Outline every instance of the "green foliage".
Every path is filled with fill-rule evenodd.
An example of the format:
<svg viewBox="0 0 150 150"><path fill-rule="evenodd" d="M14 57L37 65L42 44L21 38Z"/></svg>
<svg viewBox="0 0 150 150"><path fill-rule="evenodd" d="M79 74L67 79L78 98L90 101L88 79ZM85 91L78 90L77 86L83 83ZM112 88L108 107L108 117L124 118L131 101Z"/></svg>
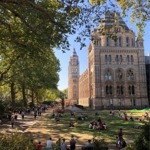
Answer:
<svg viewBox="0 0 150 150"><path fill-rule="evenodd" d="M103 150L107 149L105 150L109 149L107 147L106 141L105 143L104 139L99 139L101 138L94 137L93 140L93 146L94 148L92 149L97 150L103 149Z"/></svg>
<svg viewBox="0 0 150 150"><path fill-rule="evenodd" d="M30 138L26 137L20 133L14 133L10 134L5 134L0 136L0 150L9 150L7 149L12 150L35 150L35 148Z"/></svg>
<svg viewBox="0 0 150 150"><path fill-rule="evenodd" d="M133 149L138 150L149 150L150 142L150 131L149 133L150 129L149 123L147 123L147 124L143 126L142 131L139 135L138 137L137 135L137 137L134 142L134 143L131 144L127 146L127 150L135 150Z"/></svg>

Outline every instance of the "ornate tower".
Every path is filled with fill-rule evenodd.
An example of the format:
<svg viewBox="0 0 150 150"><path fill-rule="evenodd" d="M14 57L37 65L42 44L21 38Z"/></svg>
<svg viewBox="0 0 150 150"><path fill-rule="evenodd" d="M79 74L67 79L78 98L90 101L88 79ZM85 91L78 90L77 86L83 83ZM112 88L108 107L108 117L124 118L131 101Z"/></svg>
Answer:
<svg viewBox="0 0 150 150"><path fill-rule="evenodd" d="M78 57L75 50L74 48L72 56L70 58L68 69L68 99L70 102L70 104L76 104L78 103L79 93L79 64Z"/></svg>

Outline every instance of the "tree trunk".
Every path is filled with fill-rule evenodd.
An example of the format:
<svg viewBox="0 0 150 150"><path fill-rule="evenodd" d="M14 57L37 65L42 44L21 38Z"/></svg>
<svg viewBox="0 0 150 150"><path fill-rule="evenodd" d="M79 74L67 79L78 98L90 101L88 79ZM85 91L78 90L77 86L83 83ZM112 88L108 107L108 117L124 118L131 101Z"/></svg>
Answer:
<svg viewBox="0 0 150 150"><path fill-rule="evenodd" d="M15 107L15 85L13 81L10 86L11 90L11 99L12 107Z"/></svg>
<svg viewBox="0 0 150 150"><path fill-rule="evenodd" d="M62 98L61 100L62 106L63 111L64 110L65 104L64 98Z"/></svg>
<svg viewBox="0 0 150 150"><path fill-rule="evenodd" d="M32 88L31 93L31 100L33 107L35 105L34 102L34 90Z"/></svg>
<svg viewBox="0 0 150 150"><path fill-rule="evenodd" d="M22 93L23 103L24 107L27 107L27 102L25 90L25 85L23 83L22 88Z"/></svg>

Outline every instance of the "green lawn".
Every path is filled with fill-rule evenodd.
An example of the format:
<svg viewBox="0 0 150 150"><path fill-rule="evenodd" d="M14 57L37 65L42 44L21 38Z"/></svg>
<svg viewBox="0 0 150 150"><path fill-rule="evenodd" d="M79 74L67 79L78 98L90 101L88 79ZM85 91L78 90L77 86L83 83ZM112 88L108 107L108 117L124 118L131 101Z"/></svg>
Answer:
<svg viewBox="0 0 150 150"><path fill-rule="evenodd" d="M118 114L117 112L115 116L109 115L109 110L97 111L99 114L98 116L95 116L95 111L89 110L87 110L80 112L76 112L75 115L78 116L82 114L87 114L88 116L88 120L84 121L79 121L74 117L71 116L70 113L64 113L62 118L60 118L60 121L56 123L56 121L52 119L48 116L45 118L44 118L47 122L47 124L51 124L53 125L49 126L50 131L54 134L64 135L66 137L71 134L76 134L74 135L82 137L82 135L91 137L94 135L103 139L107 142L112 143L116 142L115 141L115 138L120 128L122 128L123 129L124 137L127 140L134 140L136 136L140 133L141 129L137 129L133 128L133 126L138 125L144 125L144 124L138 121L133 121L135 122L129 121L125 121L122 119L118 118ZM107 129L105 130L93 130L88 128L89 123L93 120L97 120L100 117L103 123L104 121L107 126ZM148 110L126 110L121 112L122 115L125 111L129 117L131 114L134 118L138 118L143 119L142 115L147 111L148 113ZM70 120L71 120L77 123L76 124L74 128L68 128ZM83 139L86 137L82 138Z"/></svg>

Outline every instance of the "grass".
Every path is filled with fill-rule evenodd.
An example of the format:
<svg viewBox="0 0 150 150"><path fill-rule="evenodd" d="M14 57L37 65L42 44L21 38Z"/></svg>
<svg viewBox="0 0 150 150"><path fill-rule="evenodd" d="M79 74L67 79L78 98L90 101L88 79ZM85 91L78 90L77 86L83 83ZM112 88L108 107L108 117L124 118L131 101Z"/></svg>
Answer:
<svg viewBox="0 0 150 150"><path fill-rule="evenodd" d="M117 117L117 113L116 116L109 115L109 110L97 111L99 114L98 116L95 116L95 112L96 111L85 110L81 112L76 112L76 116L79 116L81 113L89 115L88 116L88 120L84 121L80 121L76 118L70 115L70 113L65 113L61 119L60 117L60 121L56 123L55 120L51 119L51 118L47 116L42 120L47 122L47 124L52 124L44 127L48 128L51 133L57 135L57 134L63 137L70 138L70 135L73 134L77 137L78 137L80 141L83 141L88 139L94 136L95 135L103 139L107 142L111 142L111 143L115 142L115 138L120 128L124 129L123 130L125 140L126 139L131 140L135 139L135 135L136 136L140 133L140 129L134 129L133 126L138 125L142 125L144 124L138 121L131 122L133 121L124 121L124 120ZM99 118L100 117L103 123L104 122L105 122L108 128L105 130L97 131L99 130L93 130L88 128L90 122ZM142 120L142 114L146 112L148 110L125 110L125 111L129 117L131 115L135 118L141 118ZM69 124L70 120L76 122L76 126L73 128L69 128ZM124 111L121 111L121 113L122 115Z"/></svg>

